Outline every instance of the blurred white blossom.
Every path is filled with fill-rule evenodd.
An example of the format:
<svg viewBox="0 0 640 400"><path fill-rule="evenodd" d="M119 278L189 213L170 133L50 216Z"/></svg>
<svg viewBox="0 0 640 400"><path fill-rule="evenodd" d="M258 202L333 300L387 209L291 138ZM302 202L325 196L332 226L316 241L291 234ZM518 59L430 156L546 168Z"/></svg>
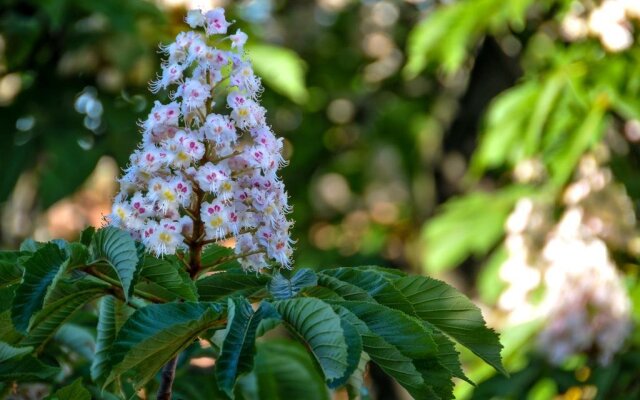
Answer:
<svg viewBox="0 0 640 400"><path fill-rule="evenodd" d="M632 46L634 40L632 20L640 18L640 0L605 0L588 10L582 2L574 2L572 9L564 18L561 24L561 31L566 40L575 41L591 36L599 39L601 43L608 51L615 52L623 51Z"/></svg>
<svg viewBox="0 0 640 400"><path fill-rule="evenodd" d="M528 198L520 199L506 223L507 238L504 242L509 256L500 268L500 278L508 284L499 299L499 307L506 312L511 323L519 323L542 317L546 322L538 338L539 349L554 363L560 363L573 354L592 351L601 363L606 364L621 348L630 331L630 302L617 269L610 255L610 248L626 249L635 239L635 217L632 204L622 187L612 182L611 171L600 166L599 160L594 155L586 155L580 162L577 179L567 187L563 197L565 209L558 223L554 225L551 207L543 202ZM536 298L535 293L543 293L541 298Z"/></svg>

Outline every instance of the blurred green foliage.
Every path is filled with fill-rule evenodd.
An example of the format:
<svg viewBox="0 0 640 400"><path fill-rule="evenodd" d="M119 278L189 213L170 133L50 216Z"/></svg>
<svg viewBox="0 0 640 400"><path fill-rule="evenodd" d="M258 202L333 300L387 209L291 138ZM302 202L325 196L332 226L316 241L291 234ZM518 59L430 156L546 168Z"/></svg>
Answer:
<svg viewBox="0 0 640 400"><path fill-rule="evenodd" d="M561 196L583 154L603 143L611 149L610 167L638 210L640 153L635 142L610 133L623 131L626 122L640 119L640 46L618 53L607 52L596 38L572 42L563 40L558 26L573 4L571 0L462 0L451 2L413 1L254 1L235 2L228 10L251 35L250 54L267 87L262 98L274 130L285 137L289 167L282 171L294 208L297 265L319 268L340 265L390 263L396 267L449 275L489 305L494 306L504 284L497 274L506 256L503 244L505 220L520 197L533 196L555 205L555 213L562 211ZM0 107L0 203L8 199L21 175L35 176L39 201L34 206L35 215L77 190L103 155L111 155L122 168L139 139L135 122L146 115L152 99L145 87L157 70L156 43L166 41L179 30L183 9L159 10L156 4L141 0L75 1L7 0L0 7L1 34ZM539 327L533 325L505 331L505 361L514 374L510 380L491 376L491 370L469 363L470 378L486 381L475 390L461 383L458 395L479 398L549 398L577 387L596 385L599 398L633 398L638 390L631 378L637 369L638 334L632 336L625 355L603 370L584 357L554 368L534 354L533 339ZM83 116L74 110L75 99L87 87L94 87L104 108L101 125L93 131L83 126ZM624 270L637 321L640 298L637 256L618 251L614 256ZM514 179L514 168L528 160L540 162L544 174L524 184ZM7 88L19 87L8 101L2 93ZM3 242L13 245L21 238L2 237ZM575 375L586 368L591 371L586 378ZM176 389L190 394L188 386Z"/></svg>

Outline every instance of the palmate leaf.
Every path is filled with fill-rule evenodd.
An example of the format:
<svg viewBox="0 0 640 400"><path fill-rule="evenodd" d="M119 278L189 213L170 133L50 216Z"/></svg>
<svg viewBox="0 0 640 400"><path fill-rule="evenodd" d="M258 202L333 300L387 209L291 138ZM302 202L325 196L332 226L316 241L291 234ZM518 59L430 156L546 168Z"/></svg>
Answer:
<svg viewBox="0 0 640 400"><path fill-rule="evenodd" d="M265 316L270 314L270 305L265 302L254 312L250 303L245 298L229 298L228 306L227 326L222 344L220 355L216 363L215 373L219 388L225 391L229 396L233 398L233 388L238 376L251 371L253 367L256 333L258 326Z"/></svg>
<svg viewBox="0 0 640 400"><path fill-rule="evenodd" d="M191 344L198 335L207 330L224 327L225 320L221 320L221 308L218 304L186 302L179 303L153 304L135 311L122 327L109 351L112 369L105 386L121 375L128 372L132 374L135 387L139 388L155 376L162 366Z"/></svg>
<svg viewBox="0 0 640 400"><path fill-rule="evenodd" d="M122 286L125 299L128 299L132 293L133 288L132 284L136 274L139 261L138 249L134 240L129 233L118 229L114 227L105 227L95 232L92 238L90 248L91 262L105 261L114 269Z"/></svg>
<svg viewBox="0 0 640 400"><path fill-rule="evenodd" d="M307 287L316 286L317 284L317 275L312 270L304 268L297 271L290 279L285 277L280 271L277 271L272 278L268 285L269 291L275 299L283 300L295 297L301 290Z"/></svg>
<svg viewBox="0 0 640 400"><path fill-rule="evenodd" d="M254 372L256 379L257 395L253 398L263 400L297 399L314 400L329 400L330 396L321 376L305 348L296 342L283 340L272 340L258 344Z"/></svg>
<svg viewBox="0 0 640 400"><path fill-rule="evenodd" d="M349 301L336 303L345 308L358 317L359 320L366 324L369 330L382 337L402 353L407 356L415 359L435 356L438 349L431 332L416 319L411 317L400 311L376 303Z"/></svg>
<svg viewBox="0 0 640 400"><path fill-rule="evenodd" d="M250 272L248 273L240 268L233 268L228 270L217 272L196 281L196 285L200 301L216 301L232 295L250 297L261 290L263 290L268 282L268 278L263 275L259 275Z"/></svg>
<svg viewBox="0 0 640 400"><path fill-rule="evenodd" d="M417 400L428 399L437 399L439 398L430 386L425 381L424 377L414 364L414 360L404 354L384 338L370 330L365 323L347 309L335 303L334 307L341 317L357 329L362 338L364 351L371 359L375 363L384 371L401 385Z"/></svg>
<svg viewBox="0 0 640 400"><path fill-rule="evenodd" d="M393 281L393 285L407 298L413 307L415 316L431 324L466 347L501 373L508 375L502 364L500 354L502 347L497 334L491 329L487 327L479 308L472 303L467 297L442 281L420 276L407 276Z"/></svg>
<svg viewBox="0 0 640 400"><path fill-rule="evenodd" d="M417 372L421 374L426 384L441 398L451 398L453 386L451 381L452 373L441 364L438 355L439 349L433 339L433 330L416 319L400 311L379 304L367 302L344 301L337 303L352 313L367 326L368 330L392 346L404 356L412 360Z"/></svg>
<svg viewBox="0 0 640 400"><path fill-rule="evenodd" d="M19 331L24 332L28 329L31 317L42 308L46 296L50 285L52 284L58 273L67 259L65 252L53 243L47 243L24 262L24 275L22 280L15 293L12 309L12 318L14 325Z"/></svg>
<svg viewBox="0 0 640 400"><path fill-rule="evenodd" d="M368 268L339 268L332 270L325 270L323 273L364 289L376 301L387 306L400 310L427 322L469 349L500 372L506 374L500 359L500 351L502 347L496 333L487 327L480 311L468 298L452 287L441 281L421 276L402 276L379 273L374 269Z"/></svg>
<svg viewBox="0 0 640 400"><path fill-rule="evenodd" d="M318 299L312 298L298 298L274 302L274 307L282 317L286 326L292 330L299 339L307 345L322 370L329 387L349 376L357 366L349 366L350 360L347 343L341 323L341 319L335 312L330 305Z"/></svg>
<svg viewBox="0 0 640 400"><path fill-rule="evenodd" d="M110 348L116 337L118 332L130 314L129 308L121 301L112 296L106 296L101 299L99 308L96 343L96 351L91 366L91 379L98 384L102 384L108 375L109 369L109 358Z"/></svg>
<svg viewBox="0 0 640 400"><path fill-rule="evenodd" d="M48 298L48 302L43 309L34 316L28 334L21 340L20 345L34 346L39 352L47 342L68 319L85 304L104 295L109 286L98 282L88 281L78 281L74 283L69 283L61 281L53 290Z"/></svg>

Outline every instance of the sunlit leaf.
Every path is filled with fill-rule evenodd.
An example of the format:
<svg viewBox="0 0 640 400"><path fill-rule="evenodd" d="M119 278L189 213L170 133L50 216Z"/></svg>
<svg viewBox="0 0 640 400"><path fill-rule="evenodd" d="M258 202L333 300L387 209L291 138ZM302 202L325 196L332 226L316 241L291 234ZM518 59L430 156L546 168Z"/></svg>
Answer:
<svg viewBox="0 0 640 400"><path fill-rule="evenodd" d="M265 83L276 91L288 97L296 103L303 103L307 100L308 94L305 83L305 74L306 66L304 62L294 51L281 47L263 44L251 44L247 49L248 54L258 75L261 76Z"/></svg>

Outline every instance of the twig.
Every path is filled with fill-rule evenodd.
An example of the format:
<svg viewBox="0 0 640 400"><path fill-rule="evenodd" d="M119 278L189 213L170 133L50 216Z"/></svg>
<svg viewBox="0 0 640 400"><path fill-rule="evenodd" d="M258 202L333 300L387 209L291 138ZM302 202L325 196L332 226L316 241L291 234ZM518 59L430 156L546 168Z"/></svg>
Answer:
<svg viewBox="0 0 640 400"><path fill-rule="evenodd" d="M175 377L175 373L176 369L178 356L177 355L165 365L162 370L160 387L157 394L157 400L171 400L172 388Z"/></svg>

